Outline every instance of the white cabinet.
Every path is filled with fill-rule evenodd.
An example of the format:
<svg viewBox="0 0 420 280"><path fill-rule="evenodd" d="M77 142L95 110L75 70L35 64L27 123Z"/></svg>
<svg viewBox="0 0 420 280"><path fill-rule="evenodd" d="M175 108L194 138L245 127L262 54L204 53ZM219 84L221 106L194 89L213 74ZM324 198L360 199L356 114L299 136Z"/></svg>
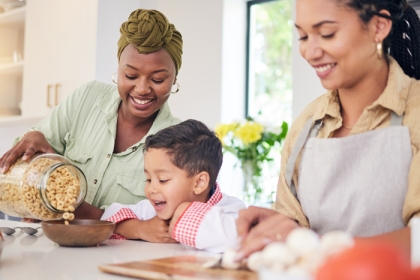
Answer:
<svg viewBox="0 0 420 280"><path fill-rule="evenodd" d="M95 64L97 9L97 1L74 0L70 1L44 0L27 0L25 47L25 61L22 102L22 113L23 117L44 116L55 106L80 85L95 78Z"/></svg>
<svg viewBox="0 0 420 280"><path fill-rule="evenodd" d="M24 64L22 60L22 56L24 45L24 34L25 12L25 7L20 8L5 12L0 14L0 118L11 116L16 116L22 114L19 105L22 94L22 76Z"/></svg>
<svg viewBox="0 0 420 280"><path fill-rule="evenodd" d="M128 17L132 11L141 7L141 0L110 0L106 1L94 0L26 0L26 7L17 9L0 15L0 54L4 52L11 53L16 49L22 53L24 61L6 65L0 64L0 123L20 122L22 118L29 120L46 116L51 110L55 106L82 84L92 80L111 82L111 76L117 69L117 44L119 37L119 29L121 25ZM5 106L15 108L15 114L21 117L6 118L1 115L1 108Z"/></svg>

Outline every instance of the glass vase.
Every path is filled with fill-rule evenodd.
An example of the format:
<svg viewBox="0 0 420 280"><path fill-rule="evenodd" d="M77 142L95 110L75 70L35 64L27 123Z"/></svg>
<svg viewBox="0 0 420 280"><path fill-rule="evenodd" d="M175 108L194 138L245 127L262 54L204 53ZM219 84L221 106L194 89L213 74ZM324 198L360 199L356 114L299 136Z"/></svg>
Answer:
<svg viewBox="0 0 420 280"><path fill-rule="evenodd" d="M261 193L262 191L259 183L261 179L255 174L257 173L256 168L257 165L251 161L247 160L241 162L241 167L243 175L244 181L244 189L243 200L249 204L254 205L258 205L261 199Z"/></svg>

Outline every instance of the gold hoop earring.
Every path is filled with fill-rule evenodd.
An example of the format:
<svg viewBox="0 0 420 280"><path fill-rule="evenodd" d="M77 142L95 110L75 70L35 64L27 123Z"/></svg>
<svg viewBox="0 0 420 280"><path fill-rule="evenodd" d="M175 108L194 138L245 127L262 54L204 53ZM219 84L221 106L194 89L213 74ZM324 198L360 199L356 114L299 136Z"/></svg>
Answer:
<svg viewBox="0 0 420 280"><path fill-rule="evenodd" d="M176 83L177 87L176 91L173 92L172 90L171 93L174 94L178 93L180 89L180 86L177 82L173 85L175 85Z"/></svg>
<svg viewBox="0 0 420 280"><path fill-rule="evenodd" d="M111 78L113 83L118 84L117 81L114 80L114 75L118 73L119 72L116 72L112 74Z"/></svg>
<svg viewBox="0 0 420 280"><path fill-rule="evenodd" d="M377 51L378 59L381 59L382 57L382 42L378 42L377 45Z"/></svg>

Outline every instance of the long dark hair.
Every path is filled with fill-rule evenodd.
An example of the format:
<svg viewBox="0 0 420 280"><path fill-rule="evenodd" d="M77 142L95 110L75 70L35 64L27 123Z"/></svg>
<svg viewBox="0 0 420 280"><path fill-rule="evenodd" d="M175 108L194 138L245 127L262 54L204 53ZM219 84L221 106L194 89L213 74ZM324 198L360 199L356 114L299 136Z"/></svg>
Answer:
<svg viewBox="0 0 420 280"><path fill-rule="evenodd" d="M389 54L396 60L407 75L418 80L420 79L420 21L418 16L414 9L408 5L407 0L336 0L340 3L343 3L358 12L361 19L365 24L369 22L372 17L376 15L390 19L393 23L391 32L383 42L383 48L384 52ZM380 13L381 10L387 10L390 14L390 16Z"/></svg>

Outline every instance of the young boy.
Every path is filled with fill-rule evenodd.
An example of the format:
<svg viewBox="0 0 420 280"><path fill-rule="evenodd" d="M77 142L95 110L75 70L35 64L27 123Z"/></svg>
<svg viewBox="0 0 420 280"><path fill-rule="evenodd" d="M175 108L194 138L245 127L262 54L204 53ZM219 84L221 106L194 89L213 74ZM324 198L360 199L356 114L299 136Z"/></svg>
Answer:
<svg viewBox="0 0 420 280"><path fill-rule="evenodd" d="M237 234L235 222L239 210L246 208L245 204L239 199L222 193L216 181L223 159L221 142L213 132L209 130L207 126L197 120L188 120L164 129L153 135L148 136L145 143L144 169L146 180L145 192L147 199L139 202L135 205L124 205L117 203L111 204L100 219L112 221L117 223L115 232L122 236L132 239L141 239L136 232L134 219L145 220L151 219L157 215L161 219L169 222L169 233L173 239L183 244L209 251L219 253L236 244ZM130 226L126 225L131 222Z"/></svg>

